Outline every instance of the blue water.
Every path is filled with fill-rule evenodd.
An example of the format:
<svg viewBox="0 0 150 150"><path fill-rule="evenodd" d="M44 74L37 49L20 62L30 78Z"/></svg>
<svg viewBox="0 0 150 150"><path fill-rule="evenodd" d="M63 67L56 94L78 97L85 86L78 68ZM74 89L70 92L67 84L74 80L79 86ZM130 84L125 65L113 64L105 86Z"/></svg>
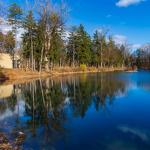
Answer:
<svg viewBox="0 0 150 150"><path fill-rule="evenodd" d="M82 149L89 150L150 150L150 72L140 71L141 72L129 73L105 73L76 75L72 76L60 77L56 79L52 79L38 80L23 84L9 85L10 86L4 84L0 86L0 91L5 91L0 93L0 132L6 133L11 140L15 139L16 133L20 131L25 132L26 138L23 144L23 149L28 150L32 149L37 150L50 150L48 149L57 150L78 150Z"/></svg>

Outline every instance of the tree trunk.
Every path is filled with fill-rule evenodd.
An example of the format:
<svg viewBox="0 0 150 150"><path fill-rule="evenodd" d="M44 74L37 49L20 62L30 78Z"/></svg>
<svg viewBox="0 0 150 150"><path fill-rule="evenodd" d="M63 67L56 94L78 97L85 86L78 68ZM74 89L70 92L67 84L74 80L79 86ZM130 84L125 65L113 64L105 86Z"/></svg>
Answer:
<svg viewBox="0 0 150 150"><path fill-rule="evenodd" d="M39 72L41 75L42 68L43 56L44 47L42 47L41 55L40 64L40 68Z"/></svg>
<svg viewBox="0 0 150 150"><path fill-rule="evenodd" d="M33 46L32 35L31 38L31 59L32 65L31 66L33 72L34 70L34 57Z"/></svg>
<svg viewBox="0 0 150 150"><path fill-rule="evenodd" d="M75 53L75 47L73 43L73 68L75 65L74 63L75 59L75 55L74 57Z"/></svg>
<svg viewBox="0 0 150 150"><path fill-rule="evenodd" d="M101 57L100 55L101 59L101 69L103 67L102 56L102 41L101 43L101 49L100 53Z"/></svg>

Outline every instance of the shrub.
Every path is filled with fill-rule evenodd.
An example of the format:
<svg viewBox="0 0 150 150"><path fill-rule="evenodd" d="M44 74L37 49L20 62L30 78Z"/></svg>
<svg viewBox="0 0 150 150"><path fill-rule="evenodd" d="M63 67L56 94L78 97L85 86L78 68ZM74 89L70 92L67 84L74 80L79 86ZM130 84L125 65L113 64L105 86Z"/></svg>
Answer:
<svg viewBox="0 0 150 150"><path fill-rule="evenodd" d="M80 64L80 69L85 72L87 69L87 68L86 64Z"/></svg>

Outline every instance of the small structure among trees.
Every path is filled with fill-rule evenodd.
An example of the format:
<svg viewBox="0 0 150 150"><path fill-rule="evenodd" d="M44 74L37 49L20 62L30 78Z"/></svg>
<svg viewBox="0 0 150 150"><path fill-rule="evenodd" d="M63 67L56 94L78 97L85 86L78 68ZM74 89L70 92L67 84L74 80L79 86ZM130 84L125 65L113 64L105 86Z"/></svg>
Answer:
<svg viewBox="0 0 150 150"><path fill-rule="evenodd" d="M16 51L14 51L15 47L15 39L13 33L10 31L5 34L1 32L0 33L0 67L5 68L10 68L8 69L17 68L19 67L19 61L20 57L21 56L17 55Z"/></svg>
<svg viewBox="0 0 150 150"><path fill-rule="evenodd" d="M14 68L13 67L13 65L12 60L10 54L6 53L0 53L0 67L10 69Z"/></svg>

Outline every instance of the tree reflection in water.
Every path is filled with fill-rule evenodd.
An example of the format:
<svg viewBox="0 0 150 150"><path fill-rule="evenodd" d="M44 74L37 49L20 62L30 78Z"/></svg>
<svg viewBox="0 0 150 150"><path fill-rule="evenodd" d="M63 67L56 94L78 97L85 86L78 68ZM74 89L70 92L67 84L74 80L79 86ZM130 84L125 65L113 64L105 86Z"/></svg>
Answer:
<svg viewBox="0 0 150 150"><path fill-rule="evenodd" d="M94 74L88 75L78 75L71 77L71 76L54 79L50 79L42 80L42 79L23 84L17 85L15 86L13 94L5 101L1 100L0 111L1 114L8 109L12 112L18 114L15 118L17 122L14 126L13 131L23 131L28 135L32 134L33 138L37 135L42 138L46 141L53 141L59 135L63 135L67 134L67 130L65 125L68 120L68 112L69 110L74 117L81 117L81 118L85 117L86 113L91 105L94 105L96 110L103 109L107 109L107 104L109 105L113 104L113 101L117 95L121 93L123 94L126 90L126 85L124 81L118 79L112 74ZM19 115L20 106L18 101L24 101L24 111L22 116Z"/></svg>

